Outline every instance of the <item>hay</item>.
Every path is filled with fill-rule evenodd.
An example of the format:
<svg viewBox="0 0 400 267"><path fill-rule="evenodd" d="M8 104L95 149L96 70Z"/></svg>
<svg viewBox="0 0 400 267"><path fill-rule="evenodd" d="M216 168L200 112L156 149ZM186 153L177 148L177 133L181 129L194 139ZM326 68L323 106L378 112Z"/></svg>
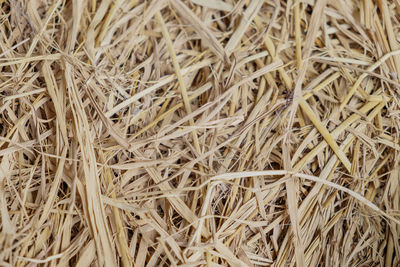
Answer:
<svg viewBox="0 0 400 267"><path fill-rule="evenodd" d="M3 1L0 26L0 266L345 266L400 266L400 156L400 108L399 96L400 50L399 38L400 2L385 0L288 0L165 0Z"/></svg>

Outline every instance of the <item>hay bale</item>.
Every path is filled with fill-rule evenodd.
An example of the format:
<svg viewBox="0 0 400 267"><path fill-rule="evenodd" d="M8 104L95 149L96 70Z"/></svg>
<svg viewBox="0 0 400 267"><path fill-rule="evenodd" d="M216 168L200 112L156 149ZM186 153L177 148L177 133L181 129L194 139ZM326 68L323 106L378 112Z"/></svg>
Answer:
<svg viewBox="0 0 400 267"><path fill-rule="evenodd" d="M400 193L399 134L400 121L399 96L400 50L399 39L400 1L378 0L294 0L288 1L240 0L108 0L8 1L2 0L0 29L0 266L354 266L396 266L400 265L399 216Z"/></svg>

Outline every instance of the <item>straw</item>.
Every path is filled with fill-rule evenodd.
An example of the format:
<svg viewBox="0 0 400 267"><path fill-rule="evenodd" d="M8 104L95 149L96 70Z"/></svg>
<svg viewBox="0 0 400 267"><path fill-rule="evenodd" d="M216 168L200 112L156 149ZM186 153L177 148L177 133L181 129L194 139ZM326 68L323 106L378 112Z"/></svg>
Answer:
<svg viewBox="0 0 400 267"><path fill-rule="evenodd" d="M399 188L400 166L400 86L399 1L391 0L318 0L212 0L104 0L0 1L0 266L77 266L81 267L98 266L219 266L400 266L400 192Z"/></svg>

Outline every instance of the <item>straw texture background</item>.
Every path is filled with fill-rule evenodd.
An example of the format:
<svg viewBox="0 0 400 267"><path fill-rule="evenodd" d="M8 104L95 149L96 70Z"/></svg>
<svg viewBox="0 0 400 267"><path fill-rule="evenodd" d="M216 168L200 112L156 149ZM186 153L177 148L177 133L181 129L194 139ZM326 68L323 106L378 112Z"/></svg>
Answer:
<svg viewBox="0 0 400 267"><path fill-rule="evenodd" d="M400 266L400 261L400 96L400 1L395 0L109 0L0 0L0 266L299 266Z"/></svg>

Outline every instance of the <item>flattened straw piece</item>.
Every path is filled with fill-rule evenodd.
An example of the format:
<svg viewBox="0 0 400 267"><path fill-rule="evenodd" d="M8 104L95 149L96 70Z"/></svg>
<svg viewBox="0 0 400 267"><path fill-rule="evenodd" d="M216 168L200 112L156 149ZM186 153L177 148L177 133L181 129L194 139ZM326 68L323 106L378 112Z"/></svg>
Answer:
<svg viewBox="0 0 400 267"><path fill-rule="evenodd" d="M397 142L392 141L384 138L379 138L378 137L377 142L388 146L398 151L400 151L400 144Z"/></svg>
<svg viewBox="0 0 400 267"><path fill-rule="evenodd" d="M299 12L301 0L296 0L296 2L294 4L294 18L295 34L296 50L297 70L301 69L302 65L301 37L300 12Z"/></svg>
<svg viewBox="0 0 400 267"><path fill-rule="evenodd" d="M53 54L37 56L22 58L15 58L11 60L7 59L6 58L6 62L2 63L0 63L0 67L22 64L21 66L23 66L25 64L29 64L30 62L43 61L45 60L52 61L60 60L61 58L61 54L59 53L55 53Z"/></svg>
<svg viewBox="0 0 400 267"><path fill-rule="evenodd" d="M46 259L35 259L31 258L19 257L17 258L19 259L37 264L47 263L56 259L58 259L62 257L64 255L61 253L59 254L54 255L44 258Z"/></svg>
<svg viewBox="0 0 400 267"><path fill-rule="evenodd" d="M10 156L8 155L3 157L0 163L0 194L1 192L0 199L1 223L2 227L2 234L15 234L16 230L10 218L9 211L8 211L6 195L4 191L5 181L7 179L8 171L10 168Z"/></svg>
<svg viewBox="0 0 400 267"><path fill-rule="evenodd" d="M221 0L215 0L211 1L207 0L192 0L190 1L198 5L199 5L213 9L229 12L230 12L233 10L233 6L229 3L225 2Z"/></svg>
<svg viewBox="0 0 400 267"><path fill-rule="evenodd" d="M300 106L311 121L321 134L332 149L338 157L349 172L351 171L351 164L349 160L344 153L339 147L336 142L332 137L328 130L327 130L325 126L323 126L319 118L315 115L313 111L306 101L302 98L299 99L299 104Z"/></svg>
<svg viewBox="0 0 400 267"><path fill-rule="evenodd" d="M127 267L131 265L131 258L129 254L129 248L125 231L121 217L119 209L116 207L112 207L113 217L115 225L117 229L117 237L120 247L121 252L122 266ZM115 192L115 188L113 182L113 177L111 171L109 167L105 168L105 175L111 191L110 195L112 199L116 199L117 197Z"/></svg>
<svg viewBox="0 0 400 267"><path fill-rule="evenodd" d="M311 59L315 61L333 62L340 63L345 63L349 64L362 66L366 66L370 65L370 62L365 60L349 58L337 57L318 56L313 56Z"/></svg>
<svg viewBox="0 0 400 267"><path fill-rule="evenodd" d="M96 256L96 248L94 240L90 240L82 249L81 252L81 256L79 257L77 262L75 266L78 267L86 267L91 265L94 260Z"/></svg>
<svg viewBox="0 0 400 267"><path fill-rule="evenodd" d="M320 0L315 3L312 15L310 19L310 28L308 32L306 37L305 42L303 49L303 60L308 61L308 59L311 54L313 45L321 23L321 15L320 15L324 10L327 4L327 0Z"/></svg>
<svg viewBox="0 0 400 267"><path fill-rule="evenodd" d="M312 51L312 47L314 43L321 22L321 18L320 13L322 13L324 9L327 4L327 0L321 0L316 2L314 8L310 21L311 28L308 32L305 40L305 44L303 48L303 66L299 71L298 69L298 74L293 91L293 99L289 115L289 122L286 129L291 129L293 124L295 114L296 114L299 102L303 99L301 91L302 91L302 84L305 77L308 65L309 57Z"/></svg>
<svg viewBox="0 0 400 267"><path fill-rule="evenodd" d="M94 15L87 29L85 44L88 55L90 60L95 61L96 31L96 29L100 23L101 23L109 8L113 1L111 0L103 0L105 1L101 1L100 6L94 11ZM96 62L91 62L94 63Z"/></svg>
<svg viewBox="0 0 400 267"><path fill-rule="evenodd" d="M51 211L51 206L52 206L57 194L60 182L61 182L62 176L64 170L64 166L68 149L65 145L61 153L61 158L58 164L55 176L51 186L50 192L48 193L47 198L45 204L43 208L43 212L40 218L37 223L38 226L42 226L45 221L46 220L47 220L49 215Z"/></svg>
<svg viewBox="0 0 400 267"><path fill-rule="evenodd" d="M111 21L115 15L117 10L119 9L123 2L122 0L114 0L116 1L112 1L111 6L108 11L106 16L105 19L103 19L99 34L97 35L96 42L96 47L100 45L101 42L106 34ZM138 1L134 1L132 2L136 2Z"/></svg>
<svg viewBox="0 0 400 267"><path fill-rule="evenodd" d="M213 34L201 20L194 14L192 10L187 7L184 3L179 0L171 0L172 5L182 18L193 27L200 36L205 43L221 60L225 60L226 57L225 52L222 46Z"/></svg>
<svg viewBox="0 0 400 267"><path fill-rule="evenodd" d="M225 52L228 57L230 56L233 51L234 51L241 40L245 32L259 11L261 7L264 2L264 0L254 0L250 2L250 3L243 14L239 25L236 29L232 36L230 38L226 46L225 47Z"/></svg>
<svg viewBox="0 0 400 267"><path fill-rule="evenodd" d="M266 34L263 35L264 45L268 51L274 61L280 60L278 56L276 54L276 50L274 45L270 37ZM278 71L282 78L287 88L291 88L292 86L292 80L289 75L285 72L284 68L279 68ZM260 29L260 30L264 28L258 16L254 17L254 21L258 29Z"/></svg>
<svg viewBox="0 0 400 267"><path fill-rule="evenodd" d="M81 22L81 18L83 13L82 10L83 1L77 0L73 0L72 3L72 16L73 18L71 30L69 34L66 46L66 49L65 49L67 53L72 51L74 49L75 43L77 40L77 36L79 31L79 27ZM77 50L76 48L75 54L79 49L79 46ZM80 44L83 45L83 42Z"/></svg>
<svg viewBox="0 0 400 267"><path fill-rule="evenodd" d="M382 57L376 62L368 68L366 72L360 75L360 76L353 85L350 89L348 93L342 102L340 106L340 110L343 110L346 105L355 92L359 87L364 78L368 77L368 72L372 72L383 63L390 57L398 55L400 55L400 50L395 50L397 51L393 51L386 54ZM362 90L361 87L360 90Z"/></svg>
<svg viewBox="0 0 400 267"><path fill-rule="evenodd" d="M329 84L341 76L340 72L337 72L335 73L326 79L321 83L313 88L312 92L305 93L303 96L303 97L305 100L312 96L313 94L321 90Z"/></svg>
<svg viewBox="0 0 400 267"><path fill-rule="evenodd" d="M112 123L104 114L101 109L98 105L91 91L85 86L84 87L86 92L91 102L99 116L104 125L109 133L114 139L114 140L124 148L128 150L130 146L126 139L122 136L120 129L119 129L114 125Z"/></svg>
<svg viewBox="0 0 400 267"><path fill-rule="evenodd" d="M190 102L188 96L186 87L184 83L180 67L173 46L172 41L170 37L164 21L160 11L157 11L155 15L161 27L163 35L167 45L169 53L173 63L174 68L178 81L181 92L182 97L185 108L188 115L192 113ZM201 154L201 150L197 134L193 129L192 134L194 145L196 150L199 155ZM190 118L189 121L190 126L195 126L193 118Z"/></svg>
<svg viewBox="0 0 400 267"><path fill-rule="evenodd" d="M295 252L296 265L300 267L305 266L304 246L301 234L301 228L299 224L298 200L298 188L295 182L291 176L286 182L286 194L289 217L291 224L291 229L293 233L293 239L292 241L295 246L294 248ZM289 146L282 141L282 146L283 165L286 170L290 170L292 169L289 151Z"/></svg>
<svg viewBox="0 0 400 267"><path fill-rule="evenodd" d="M15 99L23 97L26 97L35 94L39 94L47 90L44 88L39 88L41 89L32 90L28 92L16 94L14 95L4 97L3 100L6 101Z"/></svg>
<svg viewBox="0 0 400 267"><path fill-rule="evenodd" d="M290 229L293 233L292 240L291 240L294 246L295 261L297 266L302 267L305 265L305 260L304 251L305 251L303 239L301 233L301 227L299 223L298 202L298 186L290 175L285 184L286 186L286 205L288 209L289 218L291 225ZM292 171L291 154L290 150L291 146L287 140L288 139L282 139L281 143L282 147L282 156L283 168L288 171Z"/></svg>

